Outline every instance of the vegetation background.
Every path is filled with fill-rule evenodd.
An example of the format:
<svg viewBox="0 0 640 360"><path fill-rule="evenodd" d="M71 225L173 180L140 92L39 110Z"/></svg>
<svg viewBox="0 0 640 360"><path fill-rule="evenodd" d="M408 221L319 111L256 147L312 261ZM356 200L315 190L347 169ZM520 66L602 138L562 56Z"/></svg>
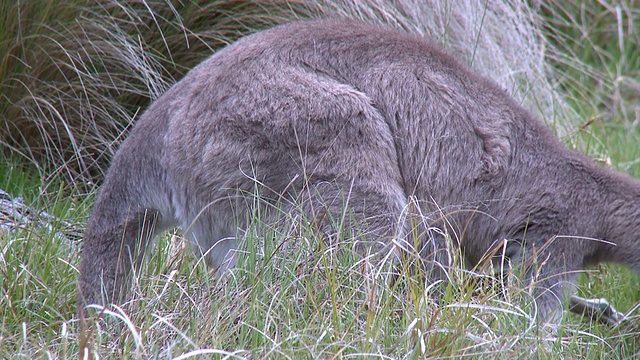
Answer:
<svg viewBox="0 0 640 360"><path fill-rule="evenodd" d="M113 154L141 111L190 69L220 47L244 35L290 20L326 16L348 16L401 28L431 37L472 68L496 81L548 123L566 143L619 170L640 178L640 3L633 0L501 1L391 0L335 1L143 0L0 0L0 190L0 250L0 354L6 358L343 358L524 358L638 358L635 304L640 300L640 281L626 270L603 265L582 275L579 293L589 297L604 297L631 316L627 323L612 329L568 313L556 333L537 327L529 314L535 313L526 289L515 281L504 283L481 274L452 270L440 301L408 272L400 271L395 282L388 281L388 274L398 269L372 267L368 260L326 249L315 233L301 223L282 233L262 225L256 213L254 224L241 238L239 264L225 281L213 280L205 266L188 251L179 233L162 236L135 277L134 300L123 308L111 308L86 329L80 329L75 314L75 285L82 230L97 188Z"/></svg>

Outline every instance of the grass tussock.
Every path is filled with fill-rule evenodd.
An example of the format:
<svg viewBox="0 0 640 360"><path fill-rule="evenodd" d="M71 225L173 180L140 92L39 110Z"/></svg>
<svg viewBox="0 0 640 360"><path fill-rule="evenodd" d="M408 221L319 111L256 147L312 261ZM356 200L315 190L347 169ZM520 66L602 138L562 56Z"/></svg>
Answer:
<svg viewBox="0 0 640 360"><path fill-rule="evenodd" d="M133 1L51 0L43 3L37 1L3 2L4 27L0 27L1 42L0 87L3 100L0 104L3 126L0 130L0 139L4 152L15 152L37 164L52 164L65 179L81 183L90 183L101 178L114 152L139 113L187 71L220 47L246 34L294 19L324 16L347 16L406 29L432 38L455 53L459 58L480 72L494 79L565 133L573 129L576 122L547 75L553 71L544 60L545 39L536 21L536 12L520 1L493 2L459 1L329 1L203 1L169 2Z"/></svg>
<svg viewBox="0 0 640 360"><path fill-rule="evenodd" d="M592 154L603 161L635 176L640 176L640 163L636 157L639 152L640 132L637 127L640 122L640 54L637 50L640 45L640 4L636 1L571 1L561 3L542 1L540 11L541 25L550 45L545 53L545 60L553 67L554 81L580 120L578 136L566 137L567 141Z"/></svg>
<svg viewBox="0 0 640 360"><path fill-rule="evenodd" d="M640 58L636 50L640 44L640 31L638 27L640 20L640 5L635 1L624 2L612 1L604 1L594 2L582 1L580 2L569 2L561 6L543 2L541 13L545 18L544 28L552 45L547 57L557 70L557 78L561 86L578 100L584 103L579 108L583 109L586 116L597 114L597 121L613 120L629 122L637 125L640 120ZM585 122L594 120L587 117Z"/></svg>
<svg viewBox="0 0 640 360"><path fill-rule="evenodd" d="M120 1L77 1L39 1L3 2L6 21L1 43L3 58L0 74L3 101L1 111L4 125L0 137L4 149L19 153L38 164L47 162L59 168L64 178L75 181L90 181L101 177L110 158L138 113L192 67L218 47L242 35L284 20L281 9L286 9L283 3L271 2L264 4L237 1L195 2L174 5L170 2Z"/></svg>

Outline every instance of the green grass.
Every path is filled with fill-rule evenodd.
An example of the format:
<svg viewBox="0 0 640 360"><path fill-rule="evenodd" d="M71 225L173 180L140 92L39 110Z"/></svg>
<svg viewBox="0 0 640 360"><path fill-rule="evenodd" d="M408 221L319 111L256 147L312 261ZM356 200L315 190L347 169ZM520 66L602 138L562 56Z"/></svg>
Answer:
<svg viewBox="0 0 640 360"><path fill-rule="evenodd" d="M101 358L427 358L632 359L640 353L637 330L626 328L611 329L573 314L566 314L557 335L538 327L527 316L533 309L527 290L515 282L503 285L461 270L450 270L452 282L426 288L417 275L403 268L350 253L349 238L338 249L325 247L313 229L300 222L276 231L255 217L252 226L240 235L240 261L225 279L217 279L192 253L180 234L162 235L135 276L133 300L121 309L113 308L82 331L75 317L75 287L81 240L55 235L67 226L56 219L49 228L27 223L12 232L0 231L0 354L7 358L78 358L81 344ZM0 188L25 199L25 204L82 227L88 216L95 192L82 193L101 173L100 167L89 171L94 161L102 164L135 112L153 97L153 89L140 74L117 74L119 52L103 53L89 45L113 43L117 31L107 22L98 23L86 39L64 46L49 40L72 40L76 30L94 20L88 11L79 19L77 11L52 1L28 10L24 6L18 23L16 2L3 1L0 8L7 20L0 23L2 58L0 69L2 92L0 106L4 122L16 121L2 137L3 150L14 155L0 159ZM559 7L543 6L542 14L552 46L546 56L553 66L554 80L581 121L580 131L566 135L565 141L623 171L640 178L639 81L640 59L638 25L640 11L635 1L593 3L576 0ZM204 57L207 44L219 44L292 15L288 11L242 9L239 2L187 4L179 10L186 21L181 25L167 20L171 14L165 8L156 22L147 14L139 26L150 31L136 43L120 44L118 52L139 44L164 76L169 82ZM577 292L584 297L605 297L620 311L632 309L640 300L640 279L627 270L605 264L582 274ZM15 130L35 129L46 120L59 115L60 125L66 121L82 135L91 123L68 121L81 118L94 120L104 137L93 134L78 145L82 152L49 151L59 166L23 161L46 158L33 155L42 148L42 138L28 139L29 131L17 136ZM64 53L89 55L75 68L64 67ZM66 71L33 65L32 60L45 58L78 76L74 78ZM110 8L122 29L137 34L121 14ZM177 40L185 37L185 29L199 29L188 33L192 48ZM86 94L85 102L64 97L70 93ZM74 149L58 138L46 144ZM208 23L224 24L217 31L205 32ZM216 18L207 17L223 5ZM85 185L69 181L73 177Z"/></svg>
<svg viewBox="0 0 640 360"><path fill-rule="evenodd" d="M312 228L298 220L275 228L260 222L256 213L252 225L241 235L239 263L224 280L218 279L197 259L179 234L163 235L149 252L143 266L136 272L132 301L121 308L111 308L81 332L75 315L75 281L77 277L78 243L56 237L57 227L37 229L29 226L1 237L0 286L2 292L0 352L15 358L70 358L78 356L79 344L85 344L93 354L105 358L173 358L197 354L222 358L487 358L505 357L510 358L632 358L637 354L636 335L594 324L568 313L557 336L537 326L529 317L533 305L526 289L515 283L502 285L462 270L450 270L449 277L453 282L425 288L420 276L399 266L354 254L349 239L328 249ZM583 294L606 297L621 310L626 310L639 298L629 289L638 289L638 279L627 272L610 271L610 267L603 267L588 274L581 288ZM32 191L33 206L75 223L84 223L92 196L50 194L43 197ZM3 167L2 174L24 185L24 190L39 188L38 179L13 175L16 167Z"/></svg>
<svg viewBox="0 0 640 360"><path fill-rule="evenodd" d="M0 231L0 353L7 355L14 354L24 354L23 358L41 357L53 348L55 356L67 357L67 350L75 341L72 331L74 326L70 316L74 312L75 302L74 293L79 244L78 239L63 238L56 233L66 227L60 220L65 220L74 223L83 223L88 210L86 201L91 199L86 196L77 196L68 192L58 183L55 188L47 186L32 165L21 164L17 159L5 159L0 165L0 187L15 195L23 195L25 204L36 210L45 208L60 219L48 222L49 227L38 226L26 221L21 223L13 231Z"/></svg>

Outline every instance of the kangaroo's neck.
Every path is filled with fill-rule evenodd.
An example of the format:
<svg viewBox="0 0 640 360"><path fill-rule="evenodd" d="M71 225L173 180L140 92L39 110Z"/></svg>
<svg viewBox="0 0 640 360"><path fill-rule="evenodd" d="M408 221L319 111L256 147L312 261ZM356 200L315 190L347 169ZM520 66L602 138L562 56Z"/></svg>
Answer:
<svg viewBox="0 0 640 360"><path fill-rule="evenodd" d="M640 232L640 181L624 174L615 172L601 167L597 167L592 170L600 179L598 195L594 202L595 211L599 213L596 218L602 219L597 237L614 244L601 244L596 255L597 260L621 263L640 271Z"/></svg>

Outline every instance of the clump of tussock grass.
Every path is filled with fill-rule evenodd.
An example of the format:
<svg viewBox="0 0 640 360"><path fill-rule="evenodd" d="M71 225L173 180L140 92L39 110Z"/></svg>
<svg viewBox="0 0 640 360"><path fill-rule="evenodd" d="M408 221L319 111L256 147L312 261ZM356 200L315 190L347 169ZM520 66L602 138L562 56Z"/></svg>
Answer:
<svg viewBox="0 0 640 360"><path fill-rule="evenodd" d="M217 48L247 34L288 20L322 16L347 16L398 27L433 38L479 72L499 82L510 92L536 110L565 133L572 130L576 122L565 105L562 94L558 94L547 76L551 71L544 60L545 39L536 23L535 13L525 2L514 0L505 2L447 1L318 1L191 1L178 3L137 1L124 2L79 0L63 2L53 0L46 3L31 1L4 4L7 21L3 33L5 39L1 44L4 57L0 87L5 101L0 109L5 126L0 132L0 141L5 151L15 151L37 164L50 163L67 180L90 183L101 178L114 152L139 113L188 70L208 56Z"/></svg>
<svg viewBox="0 0 640 360"><path fill-rule="evenodd" d="M284 19L275 10L286 9L283 2L256 3L235 1L191 2L174 6L170 2L154 3L143 1L48 1L45 7L40 1L5 2L7 23L2 44L4 56L1 87L6 106L2 109L4 126L0 138L3 149L20 153L37 164L47 162L59 168L65 178L78 181L90 181L101 176L119 142L139 111L165 91L179 77L218 47L233 40L249 29L260 29Z"/></svg>
<svg viewBox="0 0 640 360"><path fill-rule="evenodd" d="M546 59L553 67L558 89L565 94L565 98L576 111L580 119L580 137L569 139L573 143L582 142L580 147L603 161L635 176L640 176L640 163L637 157L639 149L635 144L640 143L640 133L637 126L640 121L640 53L636 50L640 45L640 33L638 25L640 21L640 9L635 1L602 1L594 2L581 0L560 3L541 1L541 24L550 45L546 52ZM626 142L626 147L619 147L619 142Z"/></svg>
<svg viewBox="0 0 640 360"><path fill-rule="evenodd" d="M584 123L595 121L623 121L637 125L640 120L640 56L637 51L640 41L640 9L634 1L605 1L596 2L586 1L573 1L560 4L553 2L541 2L544 30L552 45L547 54L547 58L556 69L556 77L564 90L579 99Z"/></svg>

